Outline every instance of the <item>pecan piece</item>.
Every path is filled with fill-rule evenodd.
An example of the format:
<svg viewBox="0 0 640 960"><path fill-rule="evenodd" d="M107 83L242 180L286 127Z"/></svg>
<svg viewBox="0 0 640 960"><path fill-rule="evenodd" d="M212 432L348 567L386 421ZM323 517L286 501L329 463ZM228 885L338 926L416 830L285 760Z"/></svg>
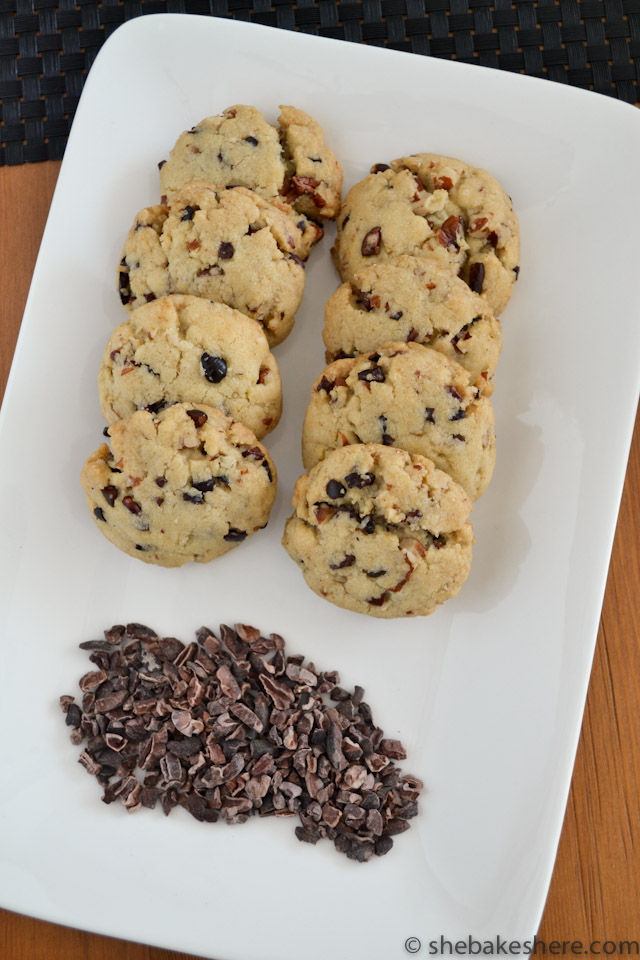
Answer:
<svg viewBox="0 0 640 960"><path fill-rule="evenodd" d="M313 194L316 188L320 185L320 181L315 178L308 176L300 176L296 175L291 178L291 184L293 188L298 196L305 194Z"/></svg>
<svg viewBox="0 0 640 960"><path fill-rule="evenodd" d="M464 229L464 222L461 216L452 215L444 222L436 234L438 241L449 250L459 252L458 234Z"/></svg>

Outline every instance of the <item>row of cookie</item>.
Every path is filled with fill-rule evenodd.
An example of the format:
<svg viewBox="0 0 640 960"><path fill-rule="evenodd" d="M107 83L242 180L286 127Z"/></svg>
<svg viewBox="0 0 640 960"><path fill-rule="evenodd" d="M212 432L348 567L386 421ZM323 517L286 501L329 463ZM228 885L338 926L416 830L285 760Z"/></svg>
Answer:
<svg viewBox="0 0 640 960"><path fill-rule="evenodd" d="M190 294L229 305L262 324L271 347L281 343L290 332L304 291L304 263L324 232L317 219L334 219L340 209L342 170L332 150L327 146L321 126L304 112L284 105L276 129L253 107L237 105L181 134L167 161L160 162L161 203L139 211L126 239L118 269L118 287L122 304L129 310L169 293Z"/></svg>
<svg viewBox="0 0 640 960"><path fill-rule="evenodd" d="M190 560L209 561L266 525L276 489L276 469L259 440L279 423L282 405L280 374L268 343L277 344L289 333L304 287L304 260L324 231L308 214L333 218L339 210L342 173L317 124L303 112L284 106L277 131L254 108L238 106L205 120L179 138L168 162L160 163L161 203L139 212L127 237L118 271L119 298L130 314L108 340L98 378L101 410L109 425L105 433L112 438L113 454L105 443L88 458L80 478L97 527L120 549L148 562L174 567ZM320 176L310 177L309 163Z"/></svg>
<svg viewBox="0 0 640 960"><path fill-rule="evenodd" d="M342 607L380 617L424 615L458 592L470 569L473 534L469 518L472 502L487 488L495 463L494 415L490 399L501 343L501 325L496 318L510 298L519 270L518 224L509 198L490 175L452 158L423 154L372 167L371 174L350 190L340 214L334 259L344 283L327 303L323 336L330 364L315 381L303 428L303 462L308 471L296 484L293 517L288 521L283 542L313 591Z"/></svg>
<svg viewBox="0 0 640 960"><path fill-rule="evenodd" d="M297 481L293 500L294 514L287 522L282 544L299 567L310 589L339 606L376 617L401 617L431 614L439 604L456 595L470 571L473 533L469 518L473 501L483 493L492 477L495 461L494 415L490 398L480 396L465 369L436 350L421 344L396 341L383 344L371 353L335 361L315 380L303 425L302 454L306 473Z"/></svg>

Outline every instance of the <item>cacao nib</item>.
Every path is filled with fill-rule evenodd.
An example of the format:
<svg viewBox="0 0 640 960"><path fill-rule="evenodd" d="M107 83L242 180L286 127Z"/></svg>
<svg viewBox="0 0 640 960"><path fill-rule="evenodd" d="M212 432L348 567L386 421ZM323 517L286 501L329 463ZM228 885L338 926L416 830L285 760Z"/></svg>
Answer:
<svg viewBox="0 0 640 960"><path fill-rule="evenodd" d="M220 627L220 640L206 627L196 631L196 642L185 646L175 638L162 638L145 625L134 623L105 630L105 640L80 644L100 666L81 677L82 710L69 695L59 698L73 744L87 743L78 760L102 785L104 803L118 801L130 812L159 805L165 814L180 805L199 822L241 824L252 814L300 817L296 837L313 845L327 836L350 859L363 863L390 851L394 836L406 831L417 812L421 781L398 770L394 762L405 758L404 748L375 725L362 688L343 689L336 671L320 672L301 656L287 656L281 636L262 637L257 629L241 624ZM347 554L332 569L352 566L356 557ZM385 602L386 594L369 602ZM337 707L325 702L326 693Z"/></svg>
<svg viewBox="0 0 640 960"><path fill-rule="evenodd" d="M469 271L469 279L468 284L471 290L476 293L481 294L483 289L485 270L484 263L476 261L471 264Z"/></svg>
<svg viewBox="0 0 640 960"><path fill-rule="evenodd" d="M346 493L346 489L338 480L333 479L328 482L326 489L327 495L332 499L338 499L344 497Z"/></svg>
<svg viewBox="0 0 640 960"><path fill-rule="evenodd" d="M183 492L183 500L195 504L202 504L205 502L203 493L199 492L196 494L191 494L187 492Z"/></svg>
<svg viewBox="0 0 640 960"><path fill-rule="evenodd" d="M254 446L256 447L250 447L243 451L242 456L245 458L249 458L253 459L257 461L262 461L265 455L263 451L260 447Z"/></svg>
<svg viewBox="0 0 640 960"><path fill-rule="evenodd" d="M218 383L222 381L227 376L227 365L225 360L219 356L213 356L205 352L202 354L200 362L205 377L209 382Z"/></svg>
<svg viewBox="0 0 640 960"><path fill-rule="evenodd" d="M244 540L247 536L247 532L232 528L230 528L227 534L222 538L226 541L231 542L240 542Z"/></svg>
<svg viewBox="0 0 640 960"><path fill-rule="evenodd" d="M369 472L364 474L359 474L354 472L345 477L345 481L349 488L363 488L374 484L376 479L375 474Z"/></svg>
<svg viewBox="0 0 640 960"><path fill-rule="evenodd" d="M381 228L378 226L369 230L363 239L361 246L361 253L363 257L367 257L377 255L380 253L381 236Z"/></svg>
<svg viewBox="0 0 640 960"><path fill-rule="evenodd" d="M347 554L342 561L336 564L331 564L329 565L332 570L342 569L353 565L355 561L355 556L353 555Z"/></svg>
<svg viewBox="0 0 640 960"><path fill-rule="evenodd" d="M386 446L392 446L394 442L394 438L387 433L386 430L387 418L382 415L379 418L381 425L381 434L382 444Z"/></svg>
<svg viewBox="0 0 640 960"><path fill-rule="evenodd" d="M370 598L368 601L369 604L373 606L382 606L387 598L387 593L385 593L379 597L375 598Z"/></svg>
<svg viewBox="0 0 640 960"><path fill-rule="evenodd" d="M118 286L120 298L123 305L128 304L132 298L131 293L129 272L121 270L118 276Z"/></svg>
<svg viewBox="0 0 640 960"><path fill-rule="evenodd" d="M193 487L202 493L210 492L215 488L217 477L211 477L204 481L193 482Z"/></svg>
<svg viewBox="0 0 640 960"><path fill-rule="evenodd" d="M187 410L187 414L192 420L197 428L201 428L208 419L207 414L203 411L195 409L196 410Z"/></svg>
<svg viewBox="0 0 640 960"><path fill-rule="evenodd" d="M118 491L116 487L112 485L108 485L102 489L102 493L105 499L110 506L113 507L118 495Z"/></svg>
<svg viewBox="0 0 640 960"><path fill-rule="evenodd" d="M363 370L358 373L358 379L366 383L375 382L384 382L386 378L384 372L380 366L376 365L367 370Z"/></svg>

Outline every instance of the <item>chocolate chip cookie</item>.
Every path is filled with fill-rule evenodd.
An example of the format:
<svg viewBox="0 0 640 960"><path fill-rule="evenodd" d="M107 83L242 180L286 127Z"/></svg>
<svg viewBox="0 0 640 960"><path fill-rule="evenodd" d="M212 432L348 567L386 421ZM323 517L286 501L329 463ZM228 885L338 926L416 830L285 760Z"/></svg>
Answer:
<svg viewBox="0 0 640 960"><path fill-rule="evenodd" d="M220 115L206 118L178 138L168 161L160 164L161 191L166 198L190 180L202 180L218 186L246 186L268 200L282 197L299 213L311 218L334 218L339 211L342 185L342 170L335 155L326 144L321 126L306 113L291 106L282 106L277 128L267 122L255 107L235 104Z"/></svg>
<svg viewBox="0 0 640 960"><path fill-rule="evenodd" d="M158 299L133 310L127 320L116 328L105 349L98 379L101 408L106 421L112 425L142 408L154 413L176 402L186 401L220 408L233 419L243 423L260 439L277 426L282 410L281 380L277 364L269 349L263 329L256 321L225 305L186 295L177 294Z"/></svg>
<svg viewBox="0 0 640 960"><path fill-rule="evenodd" d="M347 196L338 219L338 236L332 253L343 281L352 281L359 270L366 265L403 254L434 256L465 281L472 290L485 298L497 317L506 307L519 271L519 226L510 198L494 178L486 171L459 160L428 153L423 153L374 166L370 175L353 187Z"/></svg>
<svg viewBox="0 0 640 960"><path fill-rule="evenodd" d="M215 408L180 402L155 415L143 410L109 428L113 453L105 443L87 459L80 477L94 521L102 533L122 551L145 562L170 567L179 566L189 561L207 562L228 551L266 525L275 496L277 477L270 455L247 427L235 422Z"/></svg>
<svg viewBox="0 0 640 960"><path fill-rule="evenodd" d="M227 304L261 323L271 347L279 343L290 333L304 290L304 264L311 247L309 238L283 210L246 188L220 189L194 180L172 195L167 206L161 205L145 209L138 214L126 240L118 271L118 287L122 304L129 310L171 293L188 294Z"/></svg>
<svg viewBox="0 0 640 960"><path fill-rule="evenodd" d="M282 543L289 554L299 566L308 585L314 592L340 607L382 618L428 615L441 603L457 594L470 570L473 531L468 518L473 506L461 487L424 457L379 444L352 445L334 451L297 481L293 498L294 514L287 522Z"/></svg>
<svg viewBox="0 0 640 960"><path fill-rule="evenodd" d="M371 354L336 361L328 366L313 384L303 428L302 453L304 466L308 469L334 449L355 443L379 443L400 448L429 458L463 487L473 501L484 492L491 478L495 463L494 415L491 400L480 396L463 368L430 348L412 343L393 342L381 346Z"/></svg>
<svg viewBox="0 0 640 960"><path fill-rule="evenodd" d="M494 390L493 376L501 352L502 335L500 322L495 318L485 299L472 292L467 285L434 258L403 255L392 259L376 262L357 271L351 283L344 283L326 303L323 337L328 361L371 351L386 342L399 340L427 345L462 365L469 373L471 381L483 395L490 396Z"/></svg>

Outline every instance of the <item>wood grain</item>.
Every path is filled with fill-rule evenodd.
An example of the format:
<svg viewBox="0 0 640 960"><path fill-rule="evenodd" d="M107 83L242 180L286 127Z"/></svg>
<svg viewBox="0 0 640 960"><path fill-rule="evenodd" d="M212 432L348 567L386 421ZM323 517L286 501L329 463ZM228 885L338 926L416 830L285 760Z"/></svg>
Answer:
<svg viewBox="0 0 640 960"><path fill-rule="evenodd" d="M610 569L587 705L561 841L548 900L538 936L545 941L580 940L587 944L594 940L640 939L640 806L637 799L640 780L640 643L640 607L638 603L640 580L640 419L636 425ZM58 162L0 169L0 273L3 289L0 329L0 394L1 398L58 169ZM0 959L5 960L191 960L185 955L84 933L0 910Z"/></svg>
<svg viewBox="0 0 640 960"><path fill-rule="evenodd" d="M31 279L59 169L59 161L42 164L0 168L0 273L2 293L0 300L0 403L3 395Z"/></svg>

